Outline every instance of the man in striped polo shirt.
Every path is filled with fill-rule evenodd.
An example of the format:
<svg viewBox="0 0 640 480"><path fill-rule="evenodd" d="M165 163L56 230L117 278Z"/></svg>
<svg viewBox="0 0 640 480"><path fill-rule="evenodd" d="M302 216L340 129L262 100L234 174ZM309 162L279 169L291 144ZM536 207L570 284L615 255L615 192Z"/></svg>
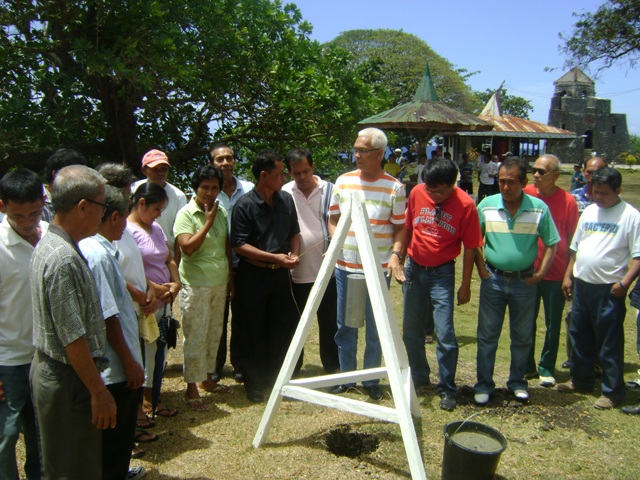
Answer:
<svg viewBox="0 0 640 480"><path fill-rule="evenodd" d="M482 279L480 294L477 334L478 347L477 356L477 382L475 386L475 402L481 405L487 403L495 387L493 377L496 354L507 305L509 310L511 345L511 363L507 387L519 400L528 401L527 381L524 377L527 366L527 358L533 343L533 332L536 292L536 285L544 278L552 262L560 238L548 208L543 201L525 194L523 190L527 183L527 166L516 158L509 158L502 163L498 173L500 193L486 198L477 206L485 245L485 262L477 257L478 272ZM534 265L537 255L539 237L545 245L538 270L534 272Z"/></svg>
<svg viewBox="0 0 640 480"><path fill-rule="evenodd" d="M340 176L336 182L330 208L330 234L334 232L342 211L346 209L352 193L359 194L364 203L374 235L377 250L382 268L387 270L387 286L392 274L399 282L404 280L403 263L406 195L404 185L382 169L381 162L387 143L387 137L380 129L368 128L359 132L353 151L358 169ZM338 329L335 338L338 347L341 372L356 370L356 356L358 329L345 326L345 320L347 276L352 273L363 273L363 267L356 243L354 232L350 230L338 259L335 273L338 297L337 308ZM365 310L366 328L366 344L364 356L364 369L379 367L381 363L382 352L370 302L367 294ZM381 400L383 393L377 380L363 381L363 386L372 399ZM355 384L347 384L334 387L330 393L338 394L346 391Z"/></svg>

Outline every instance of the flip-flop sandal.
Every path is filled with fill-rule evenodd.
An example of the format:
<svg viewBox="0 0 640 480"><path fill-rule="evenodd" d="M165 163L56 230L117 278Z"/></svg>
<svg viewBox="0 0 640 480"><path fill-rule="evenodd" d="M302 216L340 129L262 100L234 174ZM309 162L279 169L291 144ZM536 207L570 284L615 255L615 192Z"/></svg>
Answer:
<svg viewBox="0 0 640 480"><path fill-rule="evenodd" d="M138 445L134 443L131 454L131 458L136 459L140 458L144 456L146 452Z"/></svg>
<svg viewBox="0 0 640 480"><path fill-rule="evenodd" d="M209 409L208 405L206 405L203 403L201 398L191 398L183 397L184 401L188 406L194 410L199 411L205 411Z"/></svg>
<svg viewBox="0 0 640 480"><path fill-rule="evenodd" d="M138 416L136 420L137 424L137 428L143 428L141 429L155 427L156 423L154 422L156 421L151 418L150 418L146 413L141 416Z"/></svg>
<svg viewBox="0 0 640 480"><path fill-rule="evenodd" d="M144 443L148 443L157 441L159 439L159 435L147 431L142 429L137 429L134 438L134 442Z"/></svg>
<svg viewBox="0 0 640 480"><path fill-rule="evenodd" d="M155 410L155 416L158 416L168 418L176 416L178 414L178 410L164 406Z"/></svg>

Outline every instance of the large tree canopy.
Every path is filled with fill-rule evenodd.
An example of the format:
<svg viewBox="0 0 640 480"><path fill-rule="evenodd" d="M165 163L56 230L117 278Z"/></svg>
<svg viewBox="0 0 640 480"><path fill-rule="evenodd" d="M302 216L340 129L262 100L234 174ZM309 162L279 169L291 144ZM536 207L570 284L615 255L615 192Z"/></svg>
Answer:
<svg viewBox="0 0 640 480"><path fill-rule="evenodd" d="M16 2L0 0L0 172L17 164L38 170L53 149L59 146L71 147L103 160L125 161L137 170L142 153L154 146L166 150L174 163L187 169L197 156L199 162L213 139L230 141L237 147L253 150L267 146L283 149L293 146L336 145L352 140L356 122L370 113L375 96L369 95L369 87L349 65L349 55L341 49L325 48L309 40L310 25L303 21L295 5L282 6L279 0L143 0L135 2L116 0L89 0L45 2Z"/></svg>
<svg viewBox="0 0 640 480"><path fill-rule="evenodd" d="M569 56L568 65L573 66L577 65L584 66L590 63L594 63L600 68L606 68L616 63L627 64L631 67L635 66L640 56L640 0L609 0L599 7L595 13L573 14L580 19L574 24L574 29L569 37L560 36L564 44L560 49Z"/></svg>
<svg viewBox="0 0 640 480"><path fill-rule="evenodd" d="M433 81L440 100L448 106L470 113L478 109L479 105L469 86L465 83L466 73L465 69L457 69L448 61L434 52L425 42L414 35L397 30L354 30L344 32L328 44L344 47L353 54L354 65L364 65L368 64L378 72L380 81L390 95L386 109L408 101L412 98L421 79L428 60Z"/></svg>
<svg viewBox="0 0 640 480"><path fill-rule="evenodd" d="M529 119L529 113L533 111L533 106L530 101L522 97L508 94L507 89L502 88L500 95L500 104L502 109L502 113L505 114L520 118ZM473 92L479 101L484 107L494 93L492 89L487 89L483 92ZM482 108L474 113L479 114Z"/></svg>

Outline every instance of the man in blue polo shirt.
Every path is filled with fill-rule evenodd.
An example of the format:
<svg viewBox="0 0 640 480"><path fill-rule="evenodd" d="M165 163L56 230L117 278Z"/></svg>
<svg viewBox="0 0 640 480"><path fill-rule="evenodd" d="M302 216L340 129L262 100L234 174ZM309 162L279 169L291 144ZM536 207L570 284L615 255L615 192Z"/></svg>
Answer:
<svg viewBox="0 0 640 480"><path fill-rule="evenodd" d="M499 183L500 193L485 198L478 206L481 230L484 237L485 262L480 256L475 257L481 281L477 335L478 344L477 359L477 381L474 400L478 405L486 404L495 387L493 376L496 354L506 309L508 305L511 337L511 364L507 386L519 400L528 401L527 381L524 377L527 365L527 357L532 345L536 290L535 285L543 279L552 262L560 238L548 208L541 200L525 194L523 190L527 183L527 166L515 157L504 161L499 170ZM539 270L533 271L540 237L545 245Z"/></svg>

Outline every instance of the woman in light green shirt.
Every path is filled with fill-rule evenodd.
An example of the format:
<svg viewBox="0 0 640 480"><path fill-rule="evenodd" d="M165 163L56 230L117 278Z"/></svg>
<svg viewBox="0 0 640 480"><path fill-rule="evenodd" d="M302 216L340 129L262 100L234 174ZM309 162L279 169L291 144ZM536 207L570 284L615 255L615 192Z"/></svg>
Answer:
<svg viewBox="0 0 640 480"><path fill-rule="evenodd" d="M228 237L227 213L218 203L216 199L223 186L223 176L220 170L211 164L196 169L191 181L195 194L189 203L178 212L174 226L174 235L182 253L179 270L183 288L180 292L184 341L184 376L187 386L185 401L192 409L205 410L209 407L203 402L198 389L198 382L203 390L210 392L230 393L230 388L212 381L218 347L222 331L224 308L228 298L234 294L231 255Z"/></svg>

